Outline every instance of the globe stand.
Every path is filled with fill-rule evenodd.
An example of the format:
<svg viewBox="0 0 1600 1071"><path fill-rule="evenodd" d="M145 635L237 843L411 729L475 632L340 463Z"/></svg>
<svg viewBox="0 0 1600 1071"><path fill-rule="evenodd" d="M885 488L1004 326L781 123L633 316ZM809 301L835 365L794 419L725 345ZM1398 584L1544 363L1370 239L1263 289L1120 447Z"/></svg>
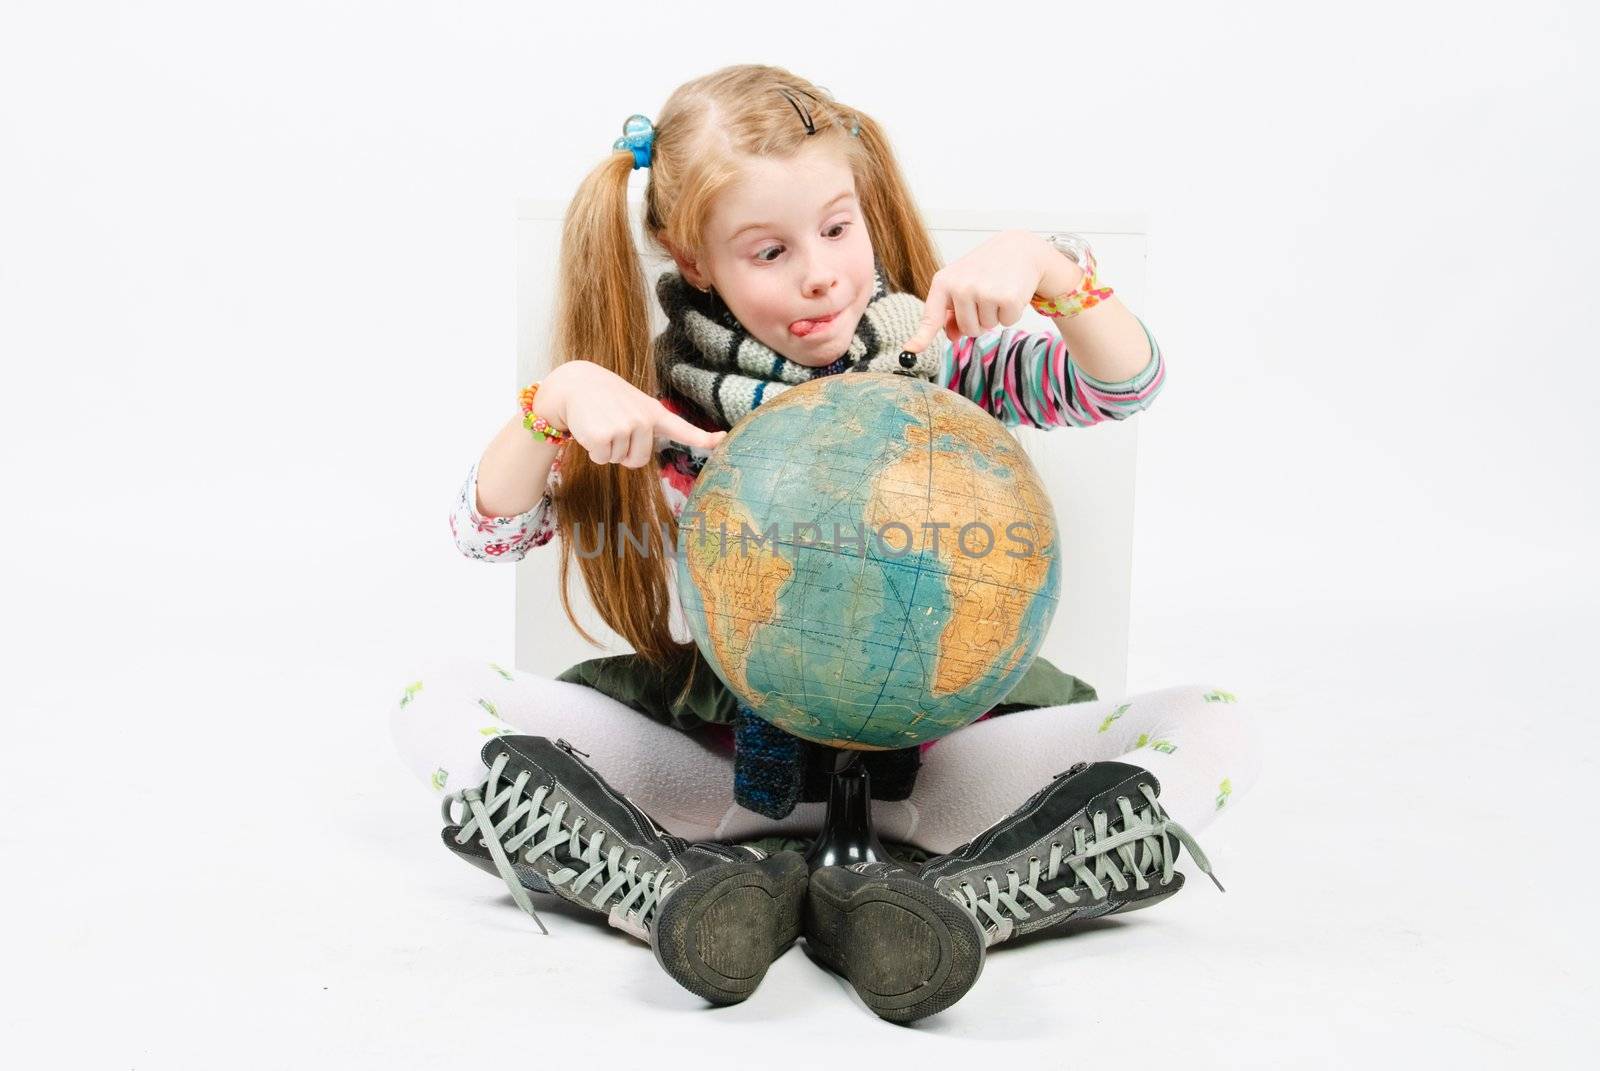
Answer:
<svg viewBox="0 0 1600 1071"><path fill-rule="evenodd" d="M809 868L814 871L820 867L892 859L873 830L871 814L870 775L862 760L862 751L847 752L844 760L833 774L823 827L806 856Z"/></svg>

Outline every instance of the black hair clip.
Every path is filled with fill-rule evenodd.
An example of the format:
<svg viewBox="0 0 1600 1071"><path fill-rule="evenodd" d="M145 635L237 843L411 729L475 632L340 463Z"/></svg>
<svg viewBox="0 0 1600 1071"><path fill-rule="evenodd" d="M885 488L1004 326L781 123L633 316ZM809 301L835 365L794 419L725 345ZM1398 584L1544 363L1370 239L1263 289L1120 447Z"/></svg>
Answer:
<svg viewBox="0 0 1600 1071"><path fill-rule="evenodd" d="M818 98L806 91L797 89L791 91L786 86L777 88L785 97L800 116L806 128L808 136L816 134L818 130L808 109L804 109L790 94L797 93L804 96L815 103L819 103ZM860 137L860 121L858 116L851 115L851 127L848 132L851 137Z"/></svg>
<svg viewBox="0 0 1600 1071"><path fill-rule="evenodd" d="M808 136L816 134L817 129L811 116L794 98L786 87L779 86L778 90L797 112L805 126ZM803 94L814 99L810 94ZM795 91L803 93L805 91Z"/></svg>

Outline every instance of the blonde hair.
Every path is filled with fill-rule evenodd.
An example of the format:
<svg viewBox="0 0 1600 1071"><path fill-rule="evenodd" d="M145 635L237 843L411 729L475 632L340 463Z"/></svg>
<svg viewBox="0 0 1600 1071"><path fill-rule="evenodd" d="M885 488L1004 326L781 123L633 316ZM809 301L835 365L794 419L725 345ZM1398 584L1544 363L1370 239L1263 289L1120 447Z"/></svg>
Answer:
<svg viewBox="0 0 1600 1071"><path fill-rule="evenodd" d="M756 157L792 158L812 137L837 148L852 170L870 239L891 291L925 295L939 266L935 247L880 125L861 110L840 105L823 89L779 67L735 64L686 83L673 92L658 114L644 202L644 231L652 251L700 260L704 252L703 237L715 197L739 177L741 159ZM556 364L580 358L603 366L653 398L661 396L652 348L646 280L632 234L626 194L635 159L629 150L615 150L582 180L563 221L552 346ZM657 459L640 468L594 463L582 448L565 449L555 517L562 548L559 584L563 608L580 635L599 647L575 616L567 593L576 532L596 525L599 533L676 531L676 523L661 490ZM619 553L608 550L578 559L592 602L602 619L652 665L665 669L694 654L694 642L679 643L670 632L669 553ZM799 109L809 113L811 135Z"/></svg>

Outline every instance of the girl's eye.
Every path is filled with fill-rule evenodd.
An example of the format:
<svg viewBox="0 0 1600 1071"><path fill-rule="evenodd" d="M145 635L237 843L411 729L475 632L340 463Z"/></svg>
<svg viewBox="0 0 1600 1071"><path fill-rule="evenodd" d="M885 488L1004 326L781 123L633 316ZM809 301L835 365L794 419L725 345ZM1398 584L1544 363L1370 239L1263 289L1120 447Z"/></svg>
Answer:
<svg viewBox="0 0 1600 1071"><path fill-rule="evenodd" d="M770 264L771 260L764 255L776 251L782 250L783 246L771 246L761 250L756 254L757 260ZM831 234L836 231L842 232L851 225L847 222L842 222L833 225L824 233ZM843 237L841 232L837 237Z"/></svg>

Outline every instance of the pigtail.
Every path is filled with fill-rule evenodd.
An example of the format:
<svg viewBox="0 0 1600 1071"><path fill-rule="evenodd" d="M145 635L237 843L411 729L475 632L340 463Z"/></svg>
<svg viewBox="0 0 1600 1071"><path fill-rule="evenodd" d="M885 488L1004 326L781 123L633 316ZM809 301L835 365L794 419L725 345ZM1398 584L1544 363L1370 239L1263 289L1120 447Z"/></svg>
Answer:
<svg viewBox="0 0 1600 1071"><path fill-rule="evenodd" d="M592 601L602 619L648 661L662 669L678 662L693 645L680 643L671 634L671 602L663 554L671 554L660 537L675 527L671 511L661 492L659 466L655 457L638 469L616 464L595 464L581 446L569 444L562 451L555 523L562 547L559 588L564 612L582 637L599 647L599 642L578 623L569 596L569 578L577 546L584 550L577 560ZM554 363L583 359L605 367L651 397L658 395L645 276L632 234L627 198L634 157L627 151L614 152L584 179L563 220L553 345ZM651 542L648 557L631 546L619 546L619 528Z"/></svg>
<svg viewBox="0 0 1600 1071"><path fill-rule="evenodd" d="M856 139L861 149L857 173L858 195L867 218L875 252L888 275L887 284L892 291L926 297L934 275L941 266L930 232L920 213L882 127L868 115L859 111L850 111L860 129Z"/></svg>

